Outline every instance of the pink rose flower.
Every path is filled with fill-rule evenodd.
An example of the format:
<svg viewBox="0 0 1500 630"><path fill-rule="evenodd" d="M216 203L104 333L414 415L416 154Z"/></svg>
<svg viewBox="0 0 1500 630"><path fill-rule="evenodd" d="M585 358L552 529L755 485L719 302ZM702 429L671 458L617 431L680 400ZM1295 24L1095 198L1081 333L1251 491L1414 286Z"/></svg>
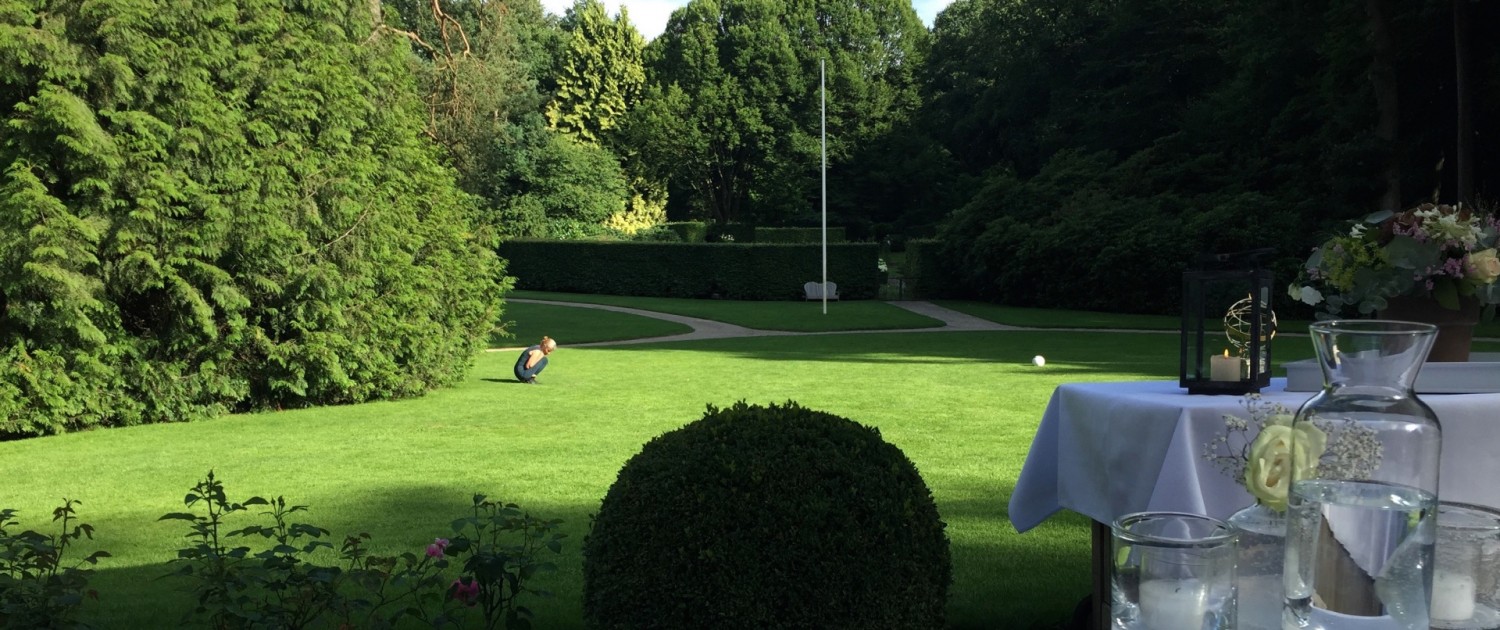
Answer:
<svg viewBox="0 0 1500 630"><path fill-rule="evenodd" d="M451 587L452 591L451 597L464 603L471 608L477 604L480 589L477 580L471 580L466 583L460 578L454 580Z"/></svg>

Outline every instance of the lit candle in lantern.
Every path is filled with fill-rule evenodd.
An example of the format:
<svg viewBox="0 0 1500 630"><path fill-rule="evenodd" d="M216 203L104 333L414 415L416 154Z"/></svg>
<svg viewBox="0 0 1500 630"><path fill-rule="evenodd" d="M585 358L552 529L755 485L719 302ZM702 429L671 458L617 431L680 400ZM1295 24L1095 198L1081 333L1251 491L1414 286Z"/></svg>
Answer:
<svg viewBox="0 0 1500 630"><path fill-rule="evenodd" d="M1237 357L1230 357L1227 348L1223 355L1210 357L1210 381L1240 381L1242 377L1242 371L1243 361Z"/></svg>
<svg viewBox="0 0 1500 630"><path fill-rule="evenodd" d="M1476 603L1476 583L1472 576L1459 572L1436 570L1434 574L1431 608L1431 616L1435 619L1454 621L1468 620L1474 616Z"/></svg>
<svg viewBox="0 0 1500 630"><path fill-rule="evenodd" d="M1208 609L1208 588L1196 579L1180 580L1149 580L1140 584L1140 617L1144 630L1176 630L1201 628Z"/></svg>

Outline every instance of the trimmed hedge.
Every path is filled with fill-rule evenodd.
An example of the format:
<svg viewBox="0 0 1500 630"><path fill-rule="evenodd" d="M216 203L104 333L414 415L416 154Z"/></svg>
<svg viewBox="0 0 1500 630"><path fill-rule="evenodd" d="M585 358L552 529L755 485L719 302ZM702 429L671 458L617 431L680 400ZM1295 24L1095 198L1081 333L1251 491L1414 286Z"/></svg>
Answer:
<svg viewBox="0 0 1500 630"><path fill-rule="evenodd" d="M667 222L660 225L659 227L667 229L677 234L682 242L691 243L701 243L706 241L708 230L707 226L703 222L695 221L684 221L680 222Z"/></svg>
<svg viewBox="0 0 1500 630"><path fill-rule="evenodd" d="M743 223L734 223L728 224L714 223L707 226L706 241L712 243L726 242L743 243L754 243L756 229L754 225Z"/></svg>
<svg viewBox="0 0 1500 630"><path fill-rule="evenodd" d="M822 228L787 227L783 228L771 227L755 227L754 232L754 240L758 243L813 243L822 244ZM847 242L845 227L829 227L828 232L828 242L833 243Z"/></svg>
<svg viewBox="0 0 1500 630"><path fill-rule="evenodd" d="M905 453L882 439L878 430L832 414L806 409L793 402L765 407L739 403L721 411L710 405L704 418L653 439L625 464L604 499L583 548L584 614L587 626L601 630L648 628L738 630L771 628L889 630L942 628L951 570L949 543L929 489Z"/></svg>
<svg viewBox="0 0 1500 630"><path fill-rule="evenodd" d="M818 244L722 244L516 240L500 244L498 254L509 262L508 271L516 277L519 289L583 293L690 298L717 298L747 300L803 300L803 283L821 279L821 253ZM845 243L828 245L828 278L838 285L841 299L876 299L881 278L877 267L878 245L871 243Z"/></svg>

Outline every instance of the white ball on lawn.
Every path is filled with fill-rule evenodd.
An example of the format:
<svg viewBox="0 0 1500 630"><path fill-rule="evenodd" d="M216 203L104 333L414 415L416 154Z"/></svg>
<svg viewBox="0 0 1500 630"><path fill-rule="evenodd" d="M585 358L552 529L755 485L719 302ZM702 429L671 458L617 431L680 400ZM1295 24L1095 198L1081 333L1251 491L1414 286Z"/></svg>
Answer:
<svg viewBox="0 0 1500 630"><path fill-rule="evenodd" d="M1040 355L1036 355L1032 360L1032 362L1035 366L1040 367L1045 365L1046 361L1044 357Z"/></svg>

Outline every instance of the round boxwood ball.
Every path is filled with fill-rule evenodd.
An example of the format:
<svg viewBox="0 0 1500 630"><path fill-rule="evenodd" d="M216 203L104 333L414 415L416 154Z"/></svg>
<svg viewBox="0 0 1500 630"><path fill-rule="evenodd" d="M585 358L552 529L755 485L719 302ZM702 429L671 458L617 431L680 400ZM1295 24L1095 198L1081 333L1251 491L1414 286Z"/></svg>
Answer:
<svg viewBox="0 0 1500 630"><path fill-rule="evenodd" d="M721 410L710 405L704 418L653 439L625 464L604 499L584 546L584 612L590 627L602 629L672 628L721 630L780 628L941 629L951 570L948 542L931 494L910 460L896 447L882 440L877 430L831 414L806 409L795 404L750 407L742 402Z"/></svg>

